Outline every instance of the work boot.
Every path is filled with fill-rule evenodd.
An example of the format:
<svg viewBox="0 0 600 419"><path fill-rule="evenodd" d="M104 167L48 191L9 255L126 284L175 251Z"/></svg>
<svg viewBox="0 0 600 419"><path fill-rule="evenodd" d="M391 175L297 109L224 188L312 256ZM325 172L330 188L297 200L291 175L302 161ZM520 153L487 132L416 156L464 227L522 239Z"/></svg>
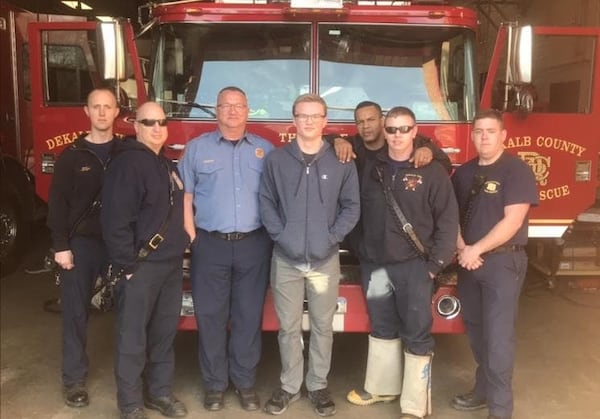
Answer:
<svg viewBox="0 0 600 419"><path fill-rule="evenodd" d="M364 390L353 390L348 393L346 397L349 402L355 405L362 406L367 406L378 403L388 403L393 401L397 399L398 395L375 395L368 392Z"/></svg>
<svg viewBox="0 0 600 419"><path fill-rule="evenodd" d="M400 398L401 418L422 418L431 414L431 368L433 353L425 355L417 355L405 350L403 385L402 393Z"/></svg>
<svg viewBox="0 0 600 419"><path fill-rule="evenodd" d="M402 380L403 372L402 359L403 359L401 339L382 339L369 335L369 341L368 354L364 386L365 392L376 397L385 397L385 400L377 400L370 404L380 401L391 401L395 399L391 396L398 396L402 390ZM347 397L349 401L353 402L350 398L350 393ZM356 397L352 399L358 401Z"/></svg>
<svg viewBox="0 0 600 419"><path fill-rule="evenodd" d="M66 405L70 407L76 407L76 408L88 406L89 404L89 399L87 389L83 383L79 383L72 385L63 387L63 398Z"/></svg>
<svg viewBox="0 0 600 419"><path fill-rule="evenodd" d="M224 405L224 392L216 390L209 390L205 393L203 405L206 410L213 411L217 411L223 409Z"/></svg>
<svg viewBox="0 0 600 419"><path fill-rule="evenodd" d="M471 411L483 409L487 407L487 404L485 399L476 395L474 391L467 392L469 393L462 394L455 396L451 403L452 407L457 410L464 411Z"/></svg>
<svg viewBox="0 0 600 419"><path fill-rule="evenodd" d="M246 389L237 389L235 391L239 398L240 404L243 409L247 411L252 411L260 409L260 401L258 396L254 388L248 388Z"/></svg>
<svg viewBox="0 0 600 419"><path fill-rule="evenodd" d="M120 419L147 419L147 416L142 408L136 408L131 411L127 412L120 411Z"/></svg>
<svg viewBox="0 0 600 419"><path fill-rule="evenodd" d="M187 416L187 410L184 404L173 396L164 396L162 397L153 398L149 397L144 400L145 407L149 409L158 410L163 416L175 418Z"/></svg>

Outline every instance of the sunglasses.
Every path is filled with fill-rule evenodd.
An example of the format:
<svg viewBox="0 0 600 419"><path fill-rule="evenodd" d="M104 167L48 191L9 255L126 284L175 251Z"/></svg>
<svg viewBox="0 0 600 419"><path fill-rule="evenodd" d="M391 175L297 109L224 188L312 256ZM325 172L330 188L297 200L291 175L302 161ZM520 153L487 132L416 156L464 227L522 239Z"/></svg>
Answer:
<svg viewBox="0 0 600 419"><path fill-rule="evenodd" d="M411 131L414 127L414 125L412 126L407 125L403 126L400 126L396 127L392 126L388 126L384 127L385 132L389 134L394 134L399 131L400 133L405 134Z"/></svg>
<svg viewBox="0 0 600 419"><path fill-rule="evenodd" d="M142 119L135 121L145 126L146 127L153 127L157 122L160 127L166 127L169 120L165 119Z"/></svg>

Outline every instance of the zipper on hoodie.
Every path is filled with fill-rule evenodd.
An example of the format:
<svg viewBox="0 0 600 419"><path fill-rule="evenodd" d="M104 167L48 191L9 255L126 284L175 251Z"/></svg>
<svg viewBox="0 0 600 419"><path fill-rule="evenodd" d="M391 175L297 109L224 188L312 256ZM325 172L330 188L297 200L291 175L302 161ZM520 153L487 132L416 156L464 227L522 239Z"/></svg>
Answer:
<svg viewBox="0 0 600 419"><path fill-rule="evenodd" d="M306 216L305 223L305 263L307 264L309 263L308 252L308 221L309 223L308 216L309 206L308 202L309 192L309 182L310 168L311 164L307 164L305 161L306 169L306 189L305 212ZM314 163L314 158L313 161Z"/></svg>

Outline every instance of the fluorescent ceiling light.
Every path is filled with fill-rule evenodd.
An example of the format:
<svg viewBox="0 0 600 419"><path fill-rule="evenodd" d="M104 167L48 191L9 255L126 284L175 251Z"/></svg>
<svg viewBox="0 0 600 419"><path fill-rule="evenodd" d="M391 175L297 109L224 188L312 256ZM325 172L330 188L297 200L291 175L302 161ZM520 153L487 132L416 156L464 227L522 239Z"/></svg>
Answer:
<svg viewBox="0 0 600 419"><path fill-rule="evenodd" d="M78 10L92 10L92 7L85 3L81 1L64 1L65 0L61 1L61 3L70 8Z"/></svg>

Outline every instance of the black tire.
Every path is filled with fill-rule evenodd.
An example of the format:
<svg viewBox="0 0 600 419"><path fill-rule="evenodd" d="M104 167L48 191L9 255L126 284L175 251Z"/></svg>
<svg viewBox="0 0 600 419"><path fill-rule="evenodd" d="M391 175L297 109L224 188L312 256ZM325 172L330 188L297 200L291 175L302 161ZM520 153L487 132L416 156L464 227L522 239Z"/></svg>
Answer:
<svg viewBox="0 0 600 419"><path fill-rule="evenodd" d="M25 222L19 212L15 201L4 195L0 203L0 275L4 276L14 271L18 266L24 255L24 246L28 237L30 228L27 222Z"/></svg>

